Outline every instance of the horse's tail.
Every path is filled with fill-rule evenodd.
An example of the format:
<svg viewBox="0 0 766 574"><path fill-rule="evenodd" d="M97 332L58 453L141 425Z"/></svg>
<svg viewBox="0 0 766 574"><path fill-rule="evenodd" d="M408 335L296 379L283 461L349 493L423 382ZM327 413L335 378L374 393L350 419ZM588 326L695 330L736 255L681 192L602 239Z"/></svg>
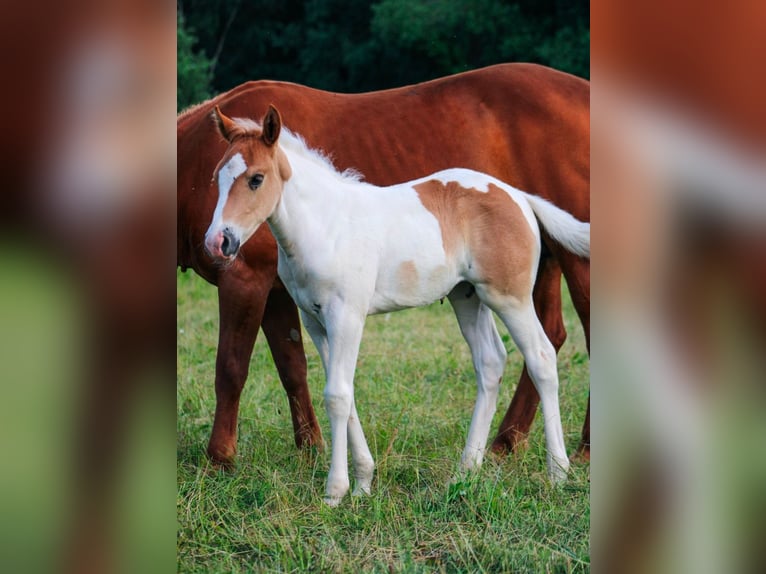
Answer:
<svg viewBox="0 0 766 574"><path fill-rule="evenodd" d="M536 217L547 233L557 242L569 251L581 257L590 258L590 223L580 221L567 212L561 209L544 199L530 194L525 194L526 198Z"/></svg>

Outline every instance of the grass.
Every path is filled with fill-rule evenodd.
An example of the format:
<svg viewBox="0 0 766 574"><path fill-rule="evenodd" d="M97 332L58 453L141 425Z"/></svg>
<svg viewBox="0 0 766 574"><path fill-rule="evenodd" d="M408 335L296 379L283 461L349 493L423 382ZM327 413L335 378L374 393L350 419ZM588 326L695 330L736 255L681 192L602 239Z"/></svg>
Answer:
<svg viewBox="0 0 766 574"><path fill-rule="evenodd" d="M481 470L455 481L475 399L475 382L468 348L462 339L448 303L368 319L356 374L356 400L362 424L376 464L372 496L345 500L338 509L327 508L321 501L329 464L328 452L298 452L294 446L287 402L263 337L258 338L241 404L238 465L234 473L212 469L204 454L211 427L214 404L213 380L218 326L216 290L192 273L178 275L177 561L181 572L589 572L589 486L587 465L573 465L567 485L552 488L546 480L544 441L539 413L526 451L501 460L488 456ZM577 446L588 394L588 362L581 330L565 290L565 320L570 337L559 356L562 420L569 453ZM310 390L325 438L329 441L329 426L322 402L323 375L317 353L305 336ZM520 355L501 328L510 355L490 439L508 405L521 367Z"/></svg>

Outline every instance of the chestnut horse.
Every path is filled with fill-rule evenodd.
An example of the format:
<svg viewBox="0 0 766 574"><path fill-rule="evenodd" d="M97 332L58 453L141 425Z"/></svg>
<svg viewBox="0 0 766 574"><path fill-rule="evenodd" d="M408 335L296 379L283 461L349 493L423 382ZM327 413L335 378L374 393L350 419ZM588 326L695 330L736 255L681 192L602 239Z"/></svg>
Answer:
<svg viewBox="0 0 766 574"><path fill-rule="evenodd" d="M438 299L449 298L462 333L471 350L477 381L477 399L461 464L466 471L481 465L507 355L491 311L501 318L523 356L541 398L551 481L564 481L569 466L560 419L556 353L536 315L532 297L541 250L541 227L563 248L582 257L590 258L590 223L583 223L545 200L512 187L488 175L463 168L447 169L410 182L380 187L364 182L355 171L338 172L328 159L284 128L277 108L270 106L261 126L250 120L228 118L215 106L215 121L229 146L215 171L219 197L205 240L205 250L221 264L235 259L241 246L266 222L278 243L278 275L301 310L303 322L319 352L326 376L324 396L332 434L332 454L324 501L336 507L349 490L348 451L350 447L356 482L355 494L369 494L375 465L363 432L354 397L355 370L366 316L426 305Z"/></svg>
<svg viewBox="0 0 766 574"><path fill-rule="evenodd" d="M212 261L203 249L204 236L217 200L217 189L211 175L227 147L208 116L217 104L230 116L261 117L273 101L289 119L287 127L303 136L308 145L328 153L337 169L356 168L372 183L383 186L416 178L456 165L487 173L518 188L533 190L580 220L589 222L589 84L584 80L535 64L502 64L397 89L360 94L334 94L290 83L267 81L249 82L183 112L177 117L178 185L177 263L183 270L190 267L219 289L220 328L215 383L217 403L208 453L213 460L225 464L234 461L239 398L248 373L249 362L259 326L263 329L289 401L297 446L322 442L306 383L306 366L297 309L277 277L277 248L271 233L263 226L242 248L242 256L224 268ZM534 295L536 311L551 342L557 350L566 338L561 313L560 277L563 270L577 312L589 341L589 262L567 252L543 233L543 248ZM528 433L540 400L525 368L515 395L491 447L496 451L512 450ZM579 451L589 456L589 408Z"/></svg>

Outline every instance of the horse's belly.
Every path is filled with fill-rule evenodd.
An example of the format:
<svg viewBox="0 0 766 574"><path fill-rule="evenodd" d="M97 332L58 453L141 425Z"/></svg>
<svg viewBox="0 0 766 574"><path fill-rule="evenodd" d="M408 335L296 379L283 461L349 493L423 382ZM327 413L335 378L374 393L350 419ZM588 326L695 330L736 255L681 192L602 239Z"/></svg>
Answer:
<svg viewBox="0 0 766 574"><path fill-rule="evenodd" d="M461 279L452 267L446 264L430 266L416 266L413 261L404 261L395 268L379 276L375 291L370 306L369 314L388 312L427 305L446 296Z"/></svg>

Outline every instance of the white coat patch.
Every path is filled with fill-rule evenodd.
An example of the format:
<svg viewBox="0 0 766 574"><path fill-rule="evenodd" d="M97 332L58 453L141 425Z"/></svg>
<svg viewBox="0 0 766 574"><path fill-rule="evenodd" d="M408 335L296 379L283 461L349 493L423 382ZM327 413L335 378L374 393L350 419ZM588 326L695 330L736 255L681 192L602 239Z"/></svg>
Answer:
<svg viewBox="0 0 766 574"><path fill-rule="evenodd" d="M465 189L474 189L479 192L488 194L490 181L485 174L462 168L452 168L433 174L429 179L434 179L446 185L451 182L455 182Z"/></svg>

